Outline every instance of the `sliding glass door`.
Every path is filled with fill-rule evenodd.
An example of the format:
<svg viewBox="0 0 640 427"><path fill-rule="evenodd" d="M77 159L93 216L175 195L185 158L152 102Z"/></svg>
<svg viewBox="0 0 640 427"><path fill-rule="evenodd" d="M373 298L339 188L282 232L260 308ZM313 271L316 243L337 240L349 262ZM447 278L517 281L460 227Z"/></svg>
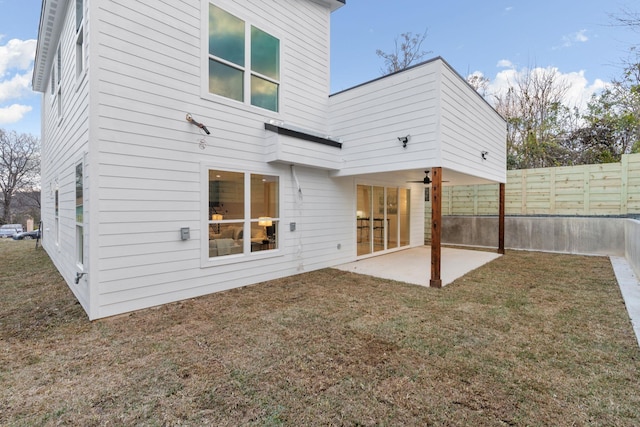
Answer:
<svg viewBox="0 0 640 427"><path fill-rule="evenodd" d="M358 185L357 190L356 236L357 240L357 255L361 256L409 245L410 197L410 190L405 188Z"/></svg>

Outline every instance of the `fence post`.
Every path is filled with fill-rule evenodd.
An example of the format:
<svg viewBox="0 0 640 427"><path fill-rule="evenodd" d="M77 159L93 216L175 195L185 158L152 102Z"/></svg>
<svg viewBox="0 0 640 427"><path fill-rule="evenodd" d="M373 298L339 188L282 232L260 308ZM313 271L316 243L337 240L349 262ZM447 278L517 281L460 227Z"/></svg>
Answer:
<svg viewBox="0 0 640 427"><path fill-rule="evenodd" d="M520 214L525 215L527 214L527 170L522 170L521 179L522 179L521 184L521 205Z"/></svg>
<svg viewBox="0 0 640 427"><path fill-rule="evenodd" d="M550 199L549 208L549 214L556 214L556 172L555 168L550 168L549 187L549 195Z"/></svg>
<svg viewBox="0 0 640 427"><path fill-rule="evenodd" d="M506 183L500 183L499 186L499 235L498 254L505 254L505 205Z"/></svg>
<svg viewBox="0 0 640 427"><path fill-rule="evenodd" d="M585 169L583 174L584 178L583 193L584 191L583 197L584 195L583 202L584 206L583 207L583 215L590 215L590 171L588 167Z"/></svg>
<svg viewBox="0 0 640 427"><path fill-rule="evenodd" d="M628 212L628 195L629 163L629 155L623 153L621 160L621 184L620 207L620 214L625 216Z"/></svg>

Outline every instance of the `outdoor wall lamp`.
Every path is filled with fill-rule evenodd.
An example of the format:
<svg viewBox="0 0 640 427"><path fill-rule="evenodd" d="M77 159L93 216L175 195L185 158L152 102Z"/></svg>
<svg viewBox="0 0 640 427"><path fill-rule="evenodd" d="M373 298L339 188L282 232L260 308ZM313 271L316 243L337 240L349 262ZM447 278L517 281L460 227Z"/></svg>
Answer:
<svg viewBox="0 0 640 427"><path fill-rule="evenodd" d="M487 160L487 157L489 153L487 152L489 151L481 151L481 156L482 160Z"/></svg>
<svg viewBox="0 0 640 427"><path fill-rule="evenodd" d="M210 131L208 130L204 124L200 123L193 119L192 115L189 113L187 113L186 116L186 120L191 123L195 125L201 129L208 135L210 135Z"/></svg>
<svg viewBox="0 0 640 427"><path fill-rule="evenodd" d="M410 135L406 135L406 136L396 138L403 144L403 148L406 148L407 145L411 136Z"/></svg>

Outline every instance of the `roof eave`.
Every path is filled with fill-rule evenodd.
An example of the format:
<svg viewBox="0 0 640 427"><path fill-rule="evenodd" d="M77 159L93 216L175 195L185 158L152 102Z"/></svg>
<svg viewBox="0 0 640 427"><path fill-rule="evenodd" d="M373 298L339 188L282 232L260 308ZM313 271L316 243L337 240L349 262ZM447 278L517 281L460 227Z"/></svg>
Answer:
<svg viewBox="0 0 640 427"><path fill-rule="evenodd" d="M332 12L340 8L346 4L346 0L311 0L319 3L329 6L329 7L331 11Z"/></svg>
<svg viewBox="0 0 640 427"><path fill-rule="evenodd" d="M47 82L53 57L55 54L57 43L64 21L64 13L68 0L43 0L42 5L39 25L37 45L32 82L33 91L46 92Z"/></svg>

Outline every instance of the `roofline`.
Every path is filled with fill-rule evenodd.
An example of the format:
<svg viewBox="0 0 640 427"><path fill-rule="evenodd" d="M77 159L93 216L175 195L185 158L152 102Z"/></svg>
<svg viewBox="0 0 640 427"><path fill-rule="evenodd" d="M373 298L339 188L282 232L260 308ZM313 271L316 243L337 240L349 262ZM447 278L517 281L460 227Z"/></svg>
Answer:
<svg viewBox="0 0 640 427"><path fill-rule="evenodd" d="M483 96L478 93L476 89L471 86L467 80L459 73L441 56L438 56L406 68L377 78L337 92L330 95L332 97L376 82L407 71L435 62L440 61L458 77L462 81L486 104L504 121L506 122L506 120Z"/></svg>
<svg viewBox="0 0 640 427"><path fill-rule="evenodd" d="M36 52L34 62L34 70L32 78L32 87L34 91L45 93L49 74L49 66L55 53L55 48L52 54L52 45L57 43L63 22L64 17L63 13L58 12L59 9L66 10L68 0L42 0L42 4L39 25ZM327 5L332 12L338 9L346 4L346 0L311 0Z"/></svg>
<svg viewBox="0 0 640 427"><path fill-rule="evenodd" d="M32 80L32 86L34 91L42 92L46 91L48 75L49 75L49 66L55 53L55 48L51 49L53 44L57 44L64 20L64 13L59 12L60 8L65 11L69 0L42 0L42 5L39 26L36 53L34 63L34 70Z"/></svg>
<svg viewBox="0 0 640 427"><path fill-rule="evenodd" d="M325 4L329 6L332 12L340 8L346 4L346 0L311 0L316 2Z"/></svg>

